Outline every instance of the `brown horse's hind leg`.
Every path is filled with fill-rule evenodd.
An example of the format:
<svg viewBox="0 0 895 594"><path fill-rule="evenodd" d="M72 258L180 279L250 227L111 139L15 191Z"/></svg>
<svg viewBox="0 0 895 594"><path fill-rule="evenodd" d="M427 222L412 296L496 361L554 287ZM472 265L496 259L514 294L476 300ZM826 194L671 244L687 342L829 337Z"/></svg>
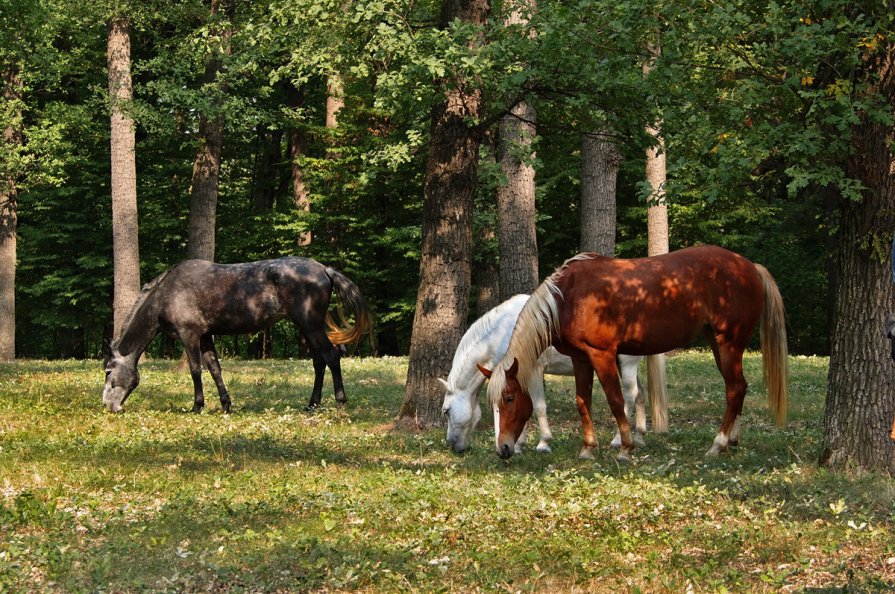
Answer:
<svg viewBox="0 0 895 594"><path fill-rule="evenodd" d="M585 361L573 360L573 364L576 387L576 404L581 418L583 439L583 446L579 454L580 459L592 459L598 446L593 427L591 412L593 384L593 368Z"/></svg>
<svg viewBox="0 0 895 594"><path fill-rule="evenodd" d="M615 353L603 351L594 351L590 353L591 362L596 372L607 398L610 409L616 420L621 440L619 451L617 455L617 461L630 461L630 453L634 446L630 423L625 412L625 403L620 383Z"/></svg>
<svg viewBox="0 0 895 594"><path fill-rule="evenodd" d="M217 352L211 335L204 335L200 341L200 346L205 364L216 385L219 395L223 413L230 413L232 403L228 392L223 381L222 372Z"/></svg>
<svg viewBox="0 0 895 594"><path fill-rule="evenodd" d="M711 447L705 456L715 456L733 446L737 445L739 434L739 421L747 388L747 383L744 376L742 362L743 349L732 345L717 344L713 347L718 354L717 358L719 369L725 382L726 392L726 407L719 431Z"/></svg>

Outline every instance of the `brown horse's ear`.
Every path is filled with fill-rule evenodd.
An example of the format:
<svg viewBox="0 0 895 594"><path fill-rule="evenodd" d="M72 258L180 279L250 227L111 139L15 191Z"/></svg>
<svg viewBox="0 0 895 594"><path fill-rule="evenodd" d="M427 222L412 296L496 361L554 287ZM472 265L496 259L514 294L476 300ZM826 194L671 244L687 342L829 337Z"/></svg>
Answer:
<svg viewBox="0 0 895 594"><path fill-rule="evenodd" d="M480 364L476 364L479 370L486 378L490 378L492 374L492 371L484 367Z"/></svg>
<svg viewBox="0 0 895 594"><path fill-rule="evenodd" d="M512 365L507 369L506 373L507 375L516 376L518 373L519 364L517 358L514 358Z"/></svg>

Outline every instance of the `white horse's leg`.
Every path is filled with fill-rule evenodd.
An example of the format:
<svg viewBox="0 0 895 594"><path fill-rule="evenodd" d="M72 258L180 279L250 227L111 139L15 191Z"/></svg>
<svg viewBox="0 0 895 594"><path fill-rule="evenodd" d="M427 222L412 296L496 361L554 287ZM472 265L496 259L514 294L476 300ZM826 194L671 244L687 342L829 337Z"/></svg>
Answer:
<svg viewBox="0 0 895 594"><path fill-rule="evenodd" d="M635 431L632 437L638 447L644 446L645 442L643 438L646 432L645 406L642 387L639 382L638 373L638 365L642 358L623 357L619 358L620 382L624 400L625 416L631 420L633 410ZM612 447L620 447L622 442L618 430L612 442Z"/></svg>
<svg viewBox="0 0 895 594"><path fill-rule="evenodd" d="M536 448L537 452L552 452L549 443L552 439L552 433L550 429L547 417L544 380L543 374L540 370L530 383L530 395L532 402L540 433L540 440Z"/></svg>

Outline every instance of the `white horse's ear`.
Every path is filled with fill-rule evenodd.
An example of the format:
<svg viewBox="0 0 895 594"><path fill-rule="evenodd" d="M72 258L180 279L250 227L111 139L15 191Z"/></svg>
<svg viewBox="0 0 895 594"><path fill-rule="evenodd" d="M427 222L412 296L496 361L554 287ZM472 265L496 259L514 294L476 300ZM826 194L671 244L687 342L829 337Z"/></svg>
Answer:
<svg viewBox="0 0 895 594"><path fill-rule="evenodd" d="M441 378L436 378L439 383L446 389L444 390L450 390L450 387L447 381Z"/></svg>
<svg viewBox="0 0 895 594"><path fill-rule="evenodd" d="M484 367L480 364L476 364L479 370L486 378L490 378L492 374L492 371Z"/></svg>

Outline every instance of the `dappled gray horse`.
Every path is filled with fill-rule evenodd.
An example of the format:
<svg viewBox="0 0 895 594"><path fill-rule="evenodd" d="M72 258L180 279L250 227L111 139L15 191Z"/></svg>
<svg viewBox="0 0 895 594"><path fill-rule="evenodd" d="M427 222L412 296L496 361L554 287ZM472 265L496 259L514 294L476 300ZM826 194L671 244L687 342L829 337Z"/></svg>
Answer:
<svg viewBox="0 0 895 594"><path fill-rule="evenodd" d="M308 258L286 257L278 259L236 264L217 264L201 260L190 260L180 263L145 285L122 328L120 336L109 346L104 365L106 377L102 403L109 411L120 412L124 402L139 383L138 359L152 339L161 331L176 335L183 343L194 385L194 412L198 412L205 406L201 377L201 360L205 363L217 386L223 411L230 412L231 401L221 375L221 369L212 336L254 333L288 317L307 341L313 359L315 382L308 408L320 405L324 372L327 365L332 373L336 400L340 403L346 402L340 366L340 349L335 346L355 342L372 327L371 312L356 285L341 273ZM338 308L335 321L327 310L334 290L354 316L354 325L348 325Z"/></svg>

